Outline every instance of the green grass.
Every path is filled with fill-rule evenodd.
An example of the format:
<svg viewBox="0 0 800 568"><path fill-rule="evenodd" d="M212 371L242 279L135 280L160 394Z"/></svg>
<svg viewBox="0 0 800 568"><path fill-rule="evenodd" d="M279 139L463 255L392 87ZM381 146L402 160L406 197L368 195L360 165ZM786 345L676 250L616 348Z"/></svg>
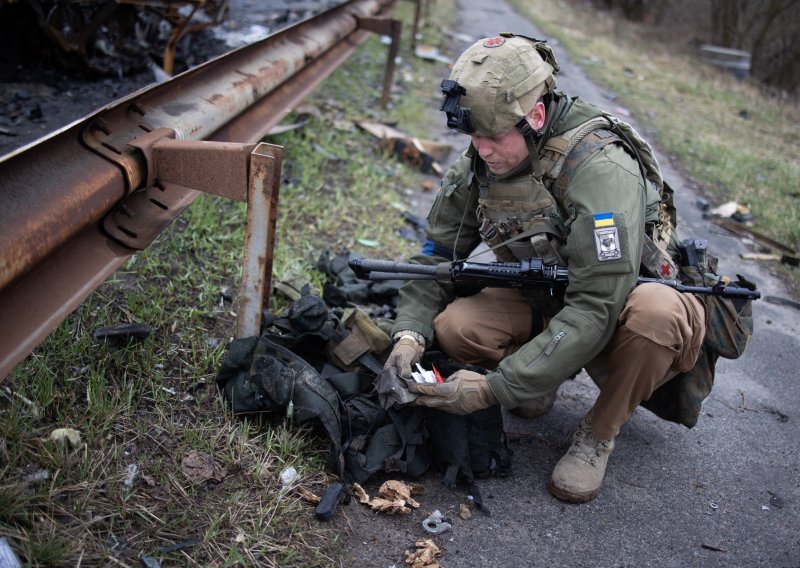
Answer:
<svg viewBox="0 0 800 568"><path fill-rule="evenodd" d="M291 464L300 472L305 486L320 494L330 480L324 469L328 442L315 432L289 424L271 425L232 416L213 382L234 332L244 233L245 205L203 195L147 249L133 257L62 323L0 386L0 530L26 566L141 565L141 556L154 556L169 565L229 566L336 566L340 546L336 534L313 518L313 509L294 493L282 493L278 474ZM378 108L387 48L373 36L307 100L320 111L304 128L266 139L285 146L273 281L296 277L321 289L322 277L313 267L321 251L345 249L383 256L406 257L420 245L398 237L408 190L418 190L423 176L382 151L370 135L352 126L352 120L363 119L397 122L409 133L425 135L430 86L438 83L431 66L410 56L408 38L404 36L397 82L400 90L388 111ZM94 339L93 332L103 325L143 321L153 329L148 339L112 345ZM184 471L183 460L193 450L210 457L224 474L222 480L198 481ZM81 445L74 447L48 439L55 428L74 428L82 434ZM408 23L413 12L411 3L400 3L396 16ZM193 540L197 542L172 552L160 552L161 548ZM124 484L132 463L138 468L132 486ZM269 307L280 311L288 301L276 296ZM359 238L379 242L377 250L358 244ZM445 10L449 2L438 2L435 10Z"/></svg>
<svg viewBox="0 0 800 568"><path fill-rule="evenodd" d="M800 109L796 104L768 95L755 84L740 81L698 60L695 55L675 41L663 43L648 28L613 18L608 13L595 11L586 3L570 3L545 0L534 4L512 0L518 10L537 24L548 37L558 39L594 80L617 95L614 105L627 108L655 142L668 154L673 157L715 204L731 200L748 204L754 215L754 228L796 250L800 249L800 143Z"/></svg>

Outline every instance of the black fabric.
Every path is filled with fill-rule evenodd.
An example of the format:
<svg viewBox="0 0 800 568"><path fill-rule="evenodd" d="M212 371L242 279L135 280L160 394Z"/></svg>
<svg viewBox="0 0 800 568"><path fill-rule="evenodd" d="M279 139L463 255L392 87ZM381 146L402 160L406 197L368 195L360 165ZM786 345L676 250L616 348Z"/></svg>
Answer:
<svg viewBox="0 0 800 568"><path fill-rule="evenodd" d="M445 481L451 485L489 475L503 475L510 470L510 457L504 439L502 417L499 405L464 417L405 404L389 409L383 408L375 384L381 365L372 353L366 353L372 364L354 371L341 369L325 357L326 345L340 340L349 333L337 316L337 311L328 309L322 299L312 296L305 287L302 296L279 318L267 312L261 337L244 338L231 343L216 380L235 413L263 415L275 420L286 417L288 408L295 422L319 424L331 439L331 465L344 481L361 483L377 472L398 472L414 477L424 474L432 463L445 470ZM435 365L444 377L460 369L467 369L486 374L486 369L455 363L439 351L431 351L424 358L425 366ZM347 259L329 259L333 268L342 271Z"/></svg>

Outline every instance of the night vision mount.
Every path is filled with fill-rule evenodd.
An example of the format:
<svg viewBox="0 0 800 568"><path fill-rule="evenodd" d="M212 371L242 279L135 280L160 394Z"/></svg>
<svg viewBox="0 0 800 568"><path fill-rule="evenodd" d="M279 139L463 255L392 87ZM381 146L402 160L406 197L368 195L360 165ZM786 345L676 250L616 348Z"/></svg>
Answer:
<svg viewBox="0 0 800 568"><path fill-rule="evenodd" d="M470 110L462 108L460 105L461 96L466 95L466 89L455 81L446 79L441 82L441 87L443 94L443 101L440 110L445 112L447 117L447 127L465 134L472 134L475 130L471 117Z"/></svg>

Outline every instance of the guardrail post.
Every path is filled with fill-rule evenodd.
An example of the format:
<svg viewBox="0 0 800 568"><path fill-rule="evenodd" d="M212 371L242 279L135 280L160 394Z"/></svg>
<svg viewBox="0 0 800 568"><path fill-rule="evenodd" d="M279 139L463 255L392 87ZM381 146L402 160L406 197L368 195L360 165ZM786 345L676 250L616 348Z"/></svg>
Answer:
<svg viewBox="0 0 800 568"><path fill-rule="evenodd" d="M399 20L383 18L358 17L358 28L368 31L382 34L390 37L391 41L385 69L383 89L380 104L382 108L386 108L390 98L395 66L395 62L398 54L402 28L402 24Z"/></svg>
<svg viewBox="0 0 800 568"><path fill-rule="evenodd" d="M241 338L260 335L262 308L268 304L270 298L275 241L281 166L283 154L282 147L261 142L252 152L250 162L250 171L247 204L247 223L244 250L242 280L237 317L237 337Z"/></svg>

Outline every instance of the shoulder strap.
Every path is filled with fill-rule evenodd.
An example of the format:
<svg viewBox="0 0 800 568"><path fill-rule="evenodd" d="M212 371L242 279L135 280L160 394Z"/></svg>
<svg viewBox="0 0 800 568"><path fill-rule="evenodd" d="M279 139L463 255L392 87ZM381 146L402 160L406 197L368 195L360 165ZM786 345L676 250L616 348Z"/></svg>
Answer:
<svg viewBox="0 0 800 568"><path fill-rule="evenodd" d="M567 155L563 166L558 176L551 187L553 195L559 204L563 205L567 189L571 179L584 162L609 144L621 142L620 136L604 128L599 128L584 135L573 147Z"/></svg>

